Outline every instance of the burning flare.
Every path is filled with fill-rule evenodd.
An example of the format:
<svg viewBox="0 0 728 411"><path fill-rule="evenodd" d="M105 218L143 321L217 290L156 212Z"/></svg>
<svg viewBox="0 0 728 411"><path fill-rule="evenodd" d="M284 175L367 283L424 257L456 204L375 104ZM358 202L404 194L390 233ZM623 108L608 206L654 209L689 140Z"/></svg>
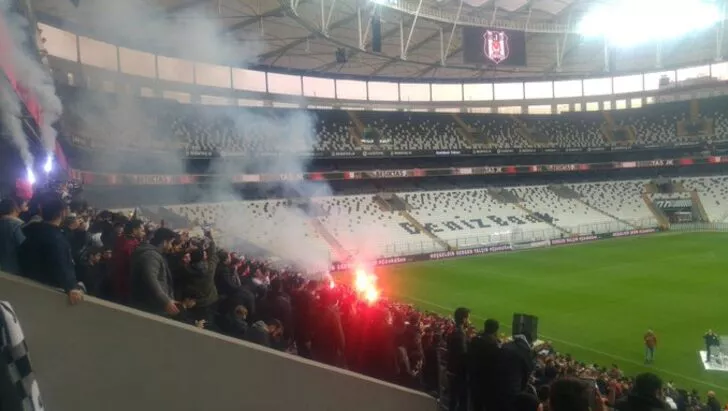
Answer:
<svg viewBox="0 0 728 411"><path fill-rule="evenodd" d="M376 286L377 277L373 274L369 273L362 268L358 268L355 272L354 285L355 290L359 296L370 304L376 303L379 298L380 293Z"/></svg>

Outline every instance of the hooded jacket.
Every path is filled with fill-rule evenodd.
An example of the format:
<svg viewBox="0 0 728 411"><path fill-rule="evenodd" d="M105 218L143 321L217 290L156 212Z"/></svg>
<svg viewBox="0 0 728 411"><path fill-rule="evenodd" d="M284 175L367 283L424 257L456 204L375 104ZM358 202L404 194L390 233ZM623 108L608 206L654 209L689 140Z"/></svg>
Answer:
<svg viewBox="0 0 728 411"><path fill-rule="evenodd" d="M19 259L22 275L33 280L55 287L61 288L66 292L78 288L78 282L76 276L71 247L61 228L45 222L40 222L27 225L22 229L26 239L19 249Z"/></svg>
<svg viewBox="0 0 728 411"><path fill-rule="evenodd" d="M130 296L132 304L142 309L154 312L161 312L166 304L173 300L173 282L171 272L166 260L160 251L154 246L150 244L142 244L132 253L131 260L131 291Z"/></svg>

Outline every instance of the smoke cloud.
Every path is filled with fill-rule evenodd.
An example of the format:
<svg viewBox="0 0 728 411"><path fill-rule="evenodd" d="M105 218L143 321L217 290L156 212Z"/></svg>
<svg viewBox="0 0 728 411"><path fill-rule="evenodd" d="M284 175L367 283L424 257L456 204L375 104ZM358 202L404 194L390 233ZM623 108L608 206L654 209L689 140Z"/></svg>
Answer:
<svg viewBox="0 0 728 411"><path fill-rule="evenodd" d="M314 207L308 207L309 199L332 195L328 184L301 180L312 158L302 154L310 151L316 140L314 116L302 110L267 110L180 104L169 101L133 98L92 91L76 90L72 102L67 102L64 122L80 143L97 145L103 139L107 148L95 147L93 168L115 173L145 173L134 151L158 143L160 155L156 157L154 166L168 174L184 174L189 167L185 150L171 151L170 146L183 142L191 150L206 150L223 145L229 150L246 152L244 156L222 157L211 161L207 174L287 174L292 178L281 181L259 183L259 191L281 196L281 200L255 201L259 197L242 194L229 180L201 186L196 196L199 202L211 203L228 202L217 206L213 216L198 216L198 219L214 220L215 228L224 233L229 245L251 243L310 271L325 270L329 265L329 251L326 241L319 237L313 220L317 212ZM145 42L154 41L161 55L214 64L228 64L239 68L257 61L259 40L253 38L243 41L221 35L220 20L199 8L170 17L159 9L139 0L107 1L82 2L75 20L91 22L99 27L111 38L122 38ZM190 186L166 197L165 204L182 204L190 201ZM256 155L260 151L279 153L273 157ZM190 205L176 209L183 212L196 208Z"/></svg>
<svg viewBox="0 0 728 411"><path fill-rule="evenodd" d="M36 46L31 43L32 39L29 35L31 29L33 33L36 28L29 28L29 23L25 17L15 12L9 0L0 0L0 8L8 31L10 50L6 50L8 61L14 68L14 74L19 83L24 87L36 98L42 112L42 119L39 125L42 145L46 152L51 153L55 150L55 145L57 133L53 126L58 120L62 113L62 104L56 92L52 78L48 70L40 61L36 53ZM19 144L21 139L19 135L13 137L13 141L21 152L21 156L29 167L32 163L27 160L33 158L28 151L27 141L23 146ZM6 108L13 112L13 104ZM20 101L16 102L19 114ZM21 140L25 141L26 137L23 135ZM6 98L2 98L4 103Z"/></svg>
<svg viewBox="0 0 728 411"><path fill-rule="evenodd" d="M18 150L22 160L27 168L33 164L33 157L30 151L28 141L23 129L21 118L22 114L21 110L20 101L18 97L8 84L8 87L0 87L0 103L1 119L7 132L5 136Z"/></svg>

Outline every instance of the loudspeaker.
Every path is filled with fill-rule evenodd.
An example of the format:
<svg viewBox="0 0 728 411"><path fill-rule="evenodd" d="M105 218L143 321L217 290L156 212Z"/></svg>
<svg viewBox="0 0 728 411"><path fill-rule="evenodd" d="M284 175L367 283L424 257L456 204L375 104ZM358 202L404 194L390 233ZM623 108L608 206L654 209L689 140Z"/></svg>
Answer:
<svg viewBox="0 0 728 411"><path fill-rule="evenodd" d="M532 315L520 313L514 313L512 325L512 335L523 334L533 344L538 338L538 317Z"/></svg>
<svg viewBox="0 0 728 411"><path fill-rule="evenodd" d="M372 51L377 53L381 52L382 47L381 30L381 22L379 8L377 7L372 17L371 27L372 35Z"/></svg>
<svg viewBox="0 0 728 411"><path fill-rule="evenodd" d="M337 63L346 63L347 61L347 56L346 49L344 48L337 48L336 52L335 53L335 58Z"/></svg>

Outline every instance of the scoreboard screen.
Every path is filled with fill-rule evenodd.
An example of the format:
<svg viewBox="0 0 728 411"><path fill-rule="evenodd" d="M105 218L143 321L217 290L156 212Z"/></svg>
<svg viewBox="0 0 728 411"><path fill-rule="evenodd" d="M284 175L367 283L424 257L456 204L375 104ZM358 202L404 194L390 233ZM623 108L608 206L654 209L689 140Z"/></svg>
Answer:
<svg viewBox="0 0 728 411"><path fill-rule="evenodd" d="M477 27L465 27L462 32L463 42L463 50L464 62L470 64L497 66L526 66L526 45L525 32L521 31L496 29Z"/></svg>

